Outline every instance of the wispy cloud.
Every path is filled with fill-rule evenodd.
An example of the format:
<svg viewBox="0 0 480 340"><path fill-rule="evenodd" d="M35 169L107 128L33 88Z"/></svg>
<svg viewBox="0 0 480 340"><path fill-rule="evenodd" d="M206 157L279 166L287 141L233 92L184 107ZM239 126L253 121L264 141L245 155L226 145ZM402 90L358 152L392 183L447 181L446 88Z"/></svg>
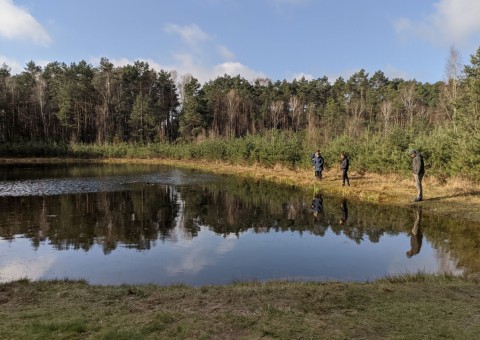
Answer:
<svg viewBox="0 0 480 340"><path fill-rule="evenodd" d="M309 81L314 79L316 78L312 75L301 72L300 73L290 74L287 77L287 79L290 81L296 80L300 80L303 78L304 78Z"/></svg>
<svg viewBox="0 0 480 340"><path fill-rule="evenodd" d="M235 54L227 47L223 45L218 45L217 48L218 52L222 58L227 60L231 60L235 58Z"/></svg>
<svg viewBox="0 0 480 340"><path fill-rule="evenodd" d="M45 28L25 9L15 5L12 0L0 0L0 35L8 39L27 39L32 41L37 44L46 46L50 44L52 40Z"/></svg>
<svg viewBox="0 0 480 340"><path fill-rule="evenodd" d="M180 35L183 41L190 45L197 45L198 43L206 41L210 39L210 36L201 29L201 28L194 24L183 26L178 25L169 23L170 24L165 25L165 31L168 33L174 33Z"/></svg>
<svg viewBox="0 0 480 340"><path fill-rule="evenodd" d="M439 0L433 7L433 12L420 21L413 21L407 18L399 18L394 23L394 27L399 36L405 39L409 39L413 37L419 38L430 42L434 44L445 45L453 44L462 45L470 43L470 41L480 35L480 22L479 18L480 8L480 1L476 0Z"/></svg>
<svg viewBox="0 0 480 340"><path fill-rule="evenodd" d="M258 72L235 60L235 54L226 46L216 41L215 37L205 32L201 28L194 24L183 26L170 23L165 26L165 32L178 34L187 45L187 49L183 51L177 51L172 54L173 62L167 65L151 59L146 60L141 58L136 60L149 62L150 67L158 71L161 69L168 71L174 71L178 78L188 74L196 78L202 83L212 80L220 76L227 75L235 76L239 75L250 81L260 78L266 77L262 72ZM115 66L124 66L128 64L133 64L133 60L123 59L110 60ZM93 63L98 64L100 58L94 58Z"/></svg>
<svg viewBox="0 0 480 340"><path fill-rule="evenodd" d="M411 76L406 72L397 68L396 68L390 64L387 64L384 70L384 75L390 79L398 78L406 80L410 80L414 78ZM373 75L373 74L374 73L370 74Z"/></svg>
<svg viewBox="0 0 480 340"><path fill-rule="evenodd" d="M133 60L125 58L109 59L115 66L119 67L129 65L133 65L135 61L143 61L148 63L151 68L157 71L163 70L170 71L175 71L178 77L189 74L196 78L202 83L209 81L226 74L233 76L240 75L249 81L253 81L258 78L264 78L267 76L261 72L258 72L238 62L226 62L211 66L205 65L192 54L184 53L179 53L174 55L175 62L169 65L163 64L151 59L140 58ZM90 62L95 65L98 65L100 61L100 57L90 58Z"/></svg>
<svg viewBox="0 0 480 340"><path fill-rule="evenodd" d="M233 76L240 75L246 79L250 81L260 78L264 78L267 76L261 72L255 71L239 62L226 62L213 67L212 74L216 77L221 76L225 74Z"/></svg>
<svg viewBox="0 0 480 340"><path fill-rule="evenodd" d="M11 59L7 57L6 56L0 55L0 66L4 64L8 66L10 69L10 73L13 74L17 74L22 72L24 70L23 69L21 65L17 60Z"/></svg>

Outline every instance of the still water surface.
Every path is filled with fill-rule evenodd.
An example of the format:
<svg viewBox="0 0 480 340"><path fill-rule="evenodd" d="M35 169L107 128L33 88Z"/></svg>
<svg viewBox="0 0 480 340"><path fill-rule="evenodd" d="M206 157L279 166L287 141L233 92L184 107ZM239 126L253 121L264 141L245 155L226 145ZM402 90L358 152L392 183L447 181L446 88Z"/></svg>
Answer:
<svg viewBox="0 0 480 340"><path fill-rule="evenodd" d="M316 186L318 193L307 192L291 187L274 185L155 165L6 165L0 166L0 283L27 277L33 280L59 278L84 279L94 284L148 283L167 284L183 283L192 285L223 284L235 281L284 279L291 280L318 280L367 281L387 275L422 272L460 274L464 272L480 272L480 228L474 224L426 215L419 209L387 208L328 196L321 193L321 184Z"/></svg>

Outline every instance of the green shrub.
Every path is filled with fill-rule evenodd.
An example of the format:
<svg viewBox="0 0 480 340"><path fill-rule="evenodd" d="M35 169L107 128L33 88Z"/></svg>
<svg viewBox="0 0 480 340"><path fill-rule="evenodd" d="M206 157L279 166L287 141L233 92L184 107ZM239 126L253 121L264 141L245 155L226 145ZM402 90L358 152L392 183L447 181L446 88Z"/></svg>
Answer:
<svg viewBox="0 0 480 340"><path fill-rule="evenodd" d="M160 158L183 159L200 159L229 162L235 164L251 164L258 163L268 167L277 164L292 167L311 168L311 155L316 149L320 148L327 167L336 168L340 164L340 152L345 152L350 156L352 170L385 173L409 174L412 163L406 152L411 148L415 148L424 155L427 173L432 175L447 176L459 175L476 180L480 180L480 132L473 131L456 134L448 126L444 127L421 133L411 129L392 129L388 134L378 133L366 133L357 138L341 135L326 144L312 147L309 143L305 132L282 131L274 130L255 135L248 134L241 138L212 138L197 142L136 144L122 143L106 144L102 145L74 143L68 145L37 143L33 142L17 144L7 143L0 145L0 157L63 157L86 158Z"/></svg>

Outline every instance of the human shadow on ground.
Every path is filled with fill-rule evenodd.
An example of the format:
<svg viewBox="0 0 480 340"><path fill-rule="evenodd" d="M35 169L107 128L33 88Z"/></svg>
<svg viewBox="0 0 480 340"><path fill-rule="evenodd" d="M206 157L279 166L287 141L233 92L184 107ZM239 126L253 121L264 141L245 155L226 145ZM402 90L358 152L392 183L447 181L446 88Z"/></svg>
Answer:
<svg viewBox="0 0 480 340"><path fill-rule="evenodd" d="M473 191L465 193L461 193L444 196L428 198L429 199L424 199L424 201L438 201L444 199L459 197L476 196L480 196L480 191L476 190L474 191Z"/></svg>

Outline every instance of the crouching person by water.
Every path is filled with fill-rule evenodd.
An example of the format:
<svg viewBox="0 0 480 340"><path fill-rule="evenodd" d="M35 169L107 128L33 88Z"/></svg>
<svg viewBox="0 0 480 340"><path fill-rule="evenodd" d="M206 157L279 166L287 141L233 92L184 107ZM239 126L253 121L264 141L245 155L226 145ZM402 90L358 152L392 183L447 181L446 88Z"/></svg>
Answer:
<svg viewBox="0 0 480 340"><path fill-rule="evenodd" d="M312 162L314 171L315 171L315 176L317 179L321 179L324 165L324 160L320 153L320 150L317 149L316 151L311 157Z"/></svg>
<svg viewBox="0 0 480 340"><path fill-rule="evenodd" d="M423 200L423 191L422 182L425 172L423 156L418 152L413 149L408 152L409 153L412 159L412 166L413 174L417 190L417 195L415 199L414 198L414 202L419 202Z"/></svg>
<svg viewBox="0 0 480 340"><path fill-rule="evenodd" d="M349 164L349 159L345 153L343 151L340 156L341 156L341 163L340 167L342 172L342 186L346 186L345 185L346 182L349 187L350 185L348 176Z"/></svg>

